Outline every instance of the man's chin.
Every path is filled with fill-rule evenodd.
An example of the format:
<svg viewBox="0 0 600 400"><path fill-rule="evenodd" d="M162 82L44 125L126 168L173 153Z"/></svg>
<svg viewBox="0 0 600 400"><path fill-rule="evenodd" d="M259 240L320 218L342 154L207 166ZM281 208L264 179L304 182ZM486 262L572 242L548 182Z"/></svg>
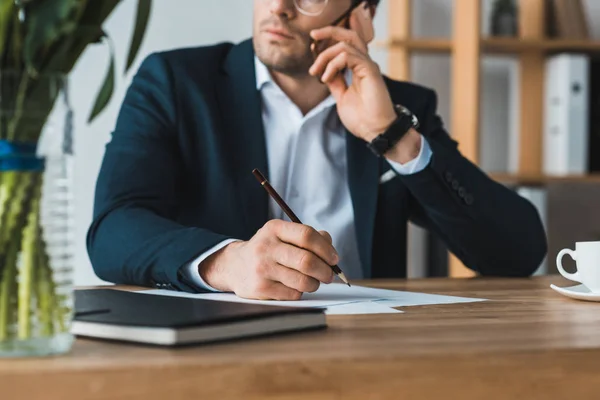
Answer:
<svg viewBox="0 0 600 400"><path fill-rule="evenodd" d="M305 56L300 56L295 52L290 49L280 47L277 45L268 45L261 48L257 55L258 55L259 60L269 68L279 72L292 75L307 74L310 67L310 63Z"/></svg>

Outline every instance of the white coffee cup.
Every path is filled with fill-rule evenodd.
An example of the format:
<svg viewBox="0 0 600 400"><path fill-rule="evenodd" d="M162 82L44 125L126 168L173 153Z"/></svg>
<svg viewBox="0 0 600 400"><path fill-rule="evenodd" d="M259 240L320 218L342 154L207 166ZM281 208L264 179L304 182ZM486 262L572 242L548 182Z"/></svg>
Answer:
<svg viewBox="0 0 600 400"><path fill-rule="evenodd" d="M564 249L559 252L556 259L557 267L562 276L570 280L584 284L591 292L600 292L600 241L593 242L576 242L576 250ZM565 271L562 265L562 259L565 254L568 254L576 261L577 269L576 273L569 273Z"/></svg>

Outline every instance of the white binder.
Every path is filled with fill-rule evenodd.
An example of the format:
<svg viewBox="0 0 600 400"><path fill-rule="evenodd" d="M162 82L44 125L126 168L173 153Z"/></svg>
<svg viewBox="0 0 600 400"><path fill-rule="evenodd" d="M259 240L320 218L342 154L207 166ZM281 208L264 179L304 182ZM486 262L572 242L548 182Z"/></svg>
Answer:
<svg viewBox="0 0 600 400"><path fill-rule="evenodd" d="M588 134L589 118L588 114L589 80L589 57L581 54L561 54L548 58L546 66L544 113L544 174L557 176L584 174L588 168Z"/></svg>

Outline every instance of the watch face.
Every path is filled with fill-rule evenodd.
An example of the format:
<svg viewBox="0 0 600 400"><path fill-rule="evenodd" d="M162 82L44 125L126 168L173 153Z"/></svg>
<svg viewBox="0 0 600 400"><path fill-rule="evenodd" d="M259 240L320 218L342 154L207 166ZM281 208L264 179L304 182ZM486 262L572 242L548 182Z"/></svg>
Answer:
<svg viewBox="0 0 600 400"><path fill-rule="evenodd" d="M414 114L409 110L405 107L401 105L396 105L397 110L401 113L411 117L412 120L412 124L415 129L419 126L419 122L418 119L415 114Z"/></svg>
<svg viewBox="0 0 600 400"><path fill-rule="evenodd" d="M415 129L419 127L419 123L418 119L416 115L412 114L412 119L413 125Z"/></svg>

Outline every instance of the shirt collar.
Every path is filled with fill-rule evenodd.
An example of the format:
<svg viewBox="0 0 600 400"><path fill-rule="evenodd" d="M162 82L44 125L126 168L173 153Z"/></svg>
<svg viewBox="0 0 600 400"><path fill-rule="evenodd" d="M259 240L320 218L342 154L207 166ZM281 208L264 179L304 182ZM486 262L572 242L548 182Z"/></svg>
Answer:
<svg viewBox="0 0 600 400"><path fill-rule="evenodd" d="M257 56L254 57L255 65L256 83L256 87L259 91L268 83L272 83L272 79L267 67L259 60Z"/></svg>

